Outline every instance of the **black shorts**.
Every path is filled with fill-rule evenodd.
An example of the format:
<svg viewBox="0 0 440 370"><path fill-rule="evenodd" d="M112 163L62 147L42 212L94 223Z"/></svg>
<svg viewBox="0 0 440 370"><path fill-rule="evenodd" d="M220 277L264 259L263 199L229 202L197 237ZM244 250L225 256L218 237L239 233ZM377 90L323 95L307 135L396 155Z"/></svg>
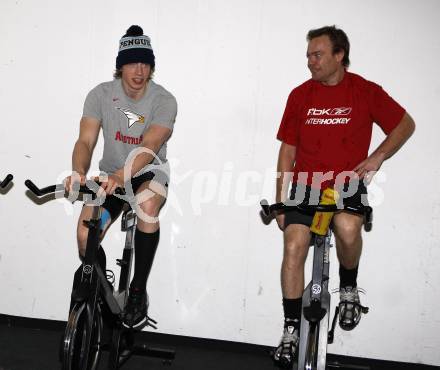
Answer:
<svg viewBox="0 0 440 370"><path fill-rule="evenodd" d="M107 196L102 206L104 208L110 213L111 219L113 221L118 217L122 210L126 202L119 198L111 196ZM131 183L133 192L134 195L142 184L153 179L157 175L153 172L150 171L131 179ZM168 182L165 182L165 187L168 187Z"/></svg>
<svg viewBox="0 0 440 370"><path fill-rule="evenodd" d="M298 204L304 204L317 205L323 190L316 189L312 190L310 186L299 184L293 184L290 195L290 199L295 201ZM308 212L306 211L294 210L285 213L285 217L284 228L291 224L301 224L310 227L312 223L315 211ZM362 204L366 206L368 205L367 196L367 189L363 182L360 181L356 191L353 195L344 198L343 202L347 205L352 205L356 206ZM345 183L343 188L343 192L347 192L349 188L349 183Z"/></svg>

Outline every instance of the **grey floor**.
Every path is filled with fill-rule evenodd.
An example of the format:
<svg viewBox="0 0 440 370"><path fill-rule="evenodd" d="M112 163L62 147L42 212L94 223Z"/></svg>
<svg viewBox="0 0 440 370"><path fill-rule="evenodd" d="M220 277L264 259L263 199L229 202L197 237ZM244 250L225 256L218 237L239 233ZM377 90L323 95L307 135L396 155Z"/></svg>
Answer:
<svg viewBox="0 0 440 370"><path fill-rule="evenodd" d="M175 350L175 359L169 364L165 364L161 359L137 356L133 356L123 365L121 369L143 370L170 369L189 369L193 370L202 369L222 370L229 369L273 369L272 363L266 351L234 353L220 348L207 348L202 345L181 343L173 346L166 343L156 343L148 343L153 347L159 347L170 350ZM62 331L35 329L0 325L0 370L53 370L61 368L57 355ZM103 351L99 369L105 369L106 367L108 353Z"/></svg>
<svg viewBox="0 0 440 370"><path fill-rule="evenodd" d="M275 369L269 355L270 348L246 344L158 334L151 334L141 333L142 337L138 339L146 343L151 348L155 347L175 351L175 359L169 364L160 359L147 357L132 356L120 369L145 370L171 369L188 370L252 370ZM0 315L0 370L57 370L61 369L58 357L59 344L63 331L64 323L38 320L17 318L13 319L4 315ZM393 369L406 370L425 370L440 369L440 367L344 357L329 354L328 362L338 362L344 364L353 364L354 366L345 369L359 370L369 366L371 370L389 370ZM103 352L99 369L106 369L108 352ZM343 369L336 366L327 369Z"/></svg>

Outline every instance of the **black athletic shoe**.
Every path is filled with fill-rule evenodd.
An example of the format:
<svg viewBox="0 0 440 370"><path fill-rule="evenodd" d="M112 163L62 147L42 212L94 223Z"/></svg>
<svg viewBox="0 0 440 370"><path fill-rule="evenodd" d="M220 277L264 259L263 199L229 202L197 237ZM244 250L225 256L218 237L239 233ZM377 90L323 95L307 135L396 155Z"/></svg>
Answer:
<svg viewBox="0 0 440 370"><path fill-rule="evenodd" d="M147 324L147 320L148 300L146 292L141 290L135 289L130 288L129 295L123 316L123 325L128 328L138 329L141 328Z"/></svg>

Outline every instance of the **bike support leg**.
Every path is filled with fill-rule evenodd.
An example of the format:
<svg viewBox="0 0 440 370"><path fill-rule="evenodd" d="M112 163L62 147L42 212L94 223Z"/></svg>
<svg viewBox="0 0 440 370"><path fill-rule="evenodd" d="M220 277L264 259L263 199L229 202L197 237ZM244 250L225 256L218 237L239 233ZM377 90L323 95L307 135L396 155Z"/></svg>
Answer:
<svg viewBox="0 0 440 370"><path fill-rule="evenodd" d="M135 344L134 332L125 329L119 328L114 330L113 334L112 343L110 349L108 369L113 370L119 369L132 355L149 357L160 358L166 363L170 363L175 357L175 351L171 349L167 349L156 347L150 347L143 343Z"/></svg>
<svg viewBox="0 0 440 370"><path fill-rule="evenodd" d="M174 360L175 356L175 351L171 349L167 349L156 347L149 347L145 344L141 344L133 347L133 349L132 354L142 356L153 357L162 359L165 361L169 361Z"/></svg>
<svg viewBox="0 0 440 370"><path fill-rule="evenodd" d="M326 365L329 370L333 369L352 370L370 370L372 369L368 366L357 365L349 364L342 364L338 362L333 362Z"/></svg>

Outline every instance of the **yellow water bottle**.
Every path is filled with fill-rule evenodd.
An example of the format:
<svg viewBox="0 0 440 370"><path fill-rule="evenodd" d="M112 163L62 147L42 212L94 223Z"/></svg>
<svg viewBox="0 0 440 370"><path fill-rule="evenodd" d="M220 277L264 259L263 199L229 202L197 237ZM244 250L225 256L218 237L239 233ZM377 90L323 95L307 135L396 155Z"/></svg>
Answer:
<svg viewBox="0 0 440 370"><path fill-rule="evenodd" d="M334 212L316 212L314 216L310 230L315 233L319 235L326 236L331 220L333 216ZM322 194L320 202L320 205L335 205L340 195L334 189L330 188L326 188Z"/></svg>

